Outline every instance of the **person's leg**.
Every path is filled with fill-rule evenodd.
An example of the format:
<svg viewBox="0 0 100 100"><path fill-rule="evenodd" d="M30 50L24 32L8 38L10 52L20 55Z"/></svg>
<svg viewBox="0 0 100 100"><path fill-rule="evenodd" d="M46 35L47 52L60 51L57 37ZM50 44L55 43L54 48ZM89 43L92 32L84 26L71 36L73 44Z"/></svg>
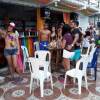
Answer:
<svg viewBox="0 0 100 100"><path fill-rule="evenodd" d="M70 60L66 58L63 58L63 64L65 71L69 70L70 68Z"/></svg>
<svg viewBox="0 0 100 100"><path fill-rule="evenodd" d="M17 65L17 55L12 55L13 68L14 70L15 68L15 70L19 75L20 71Z"/></svg>
<svg viewBox="0 0 100 100"><path fill-rule="evenodd" d="M70 59L63 58L65 59L63 59L63 64L65 71L69 70L71 66L70 65ZM67 83L69 84L73 83L72 78L68 76L67 77Z"/></svg>
<svg viewBox="0 0 100 100"><path fill-rule="evenodd" d="M23 80L22 73L22 72L19 68L17 64L17 55L12 55L13 67L17 73L18 75L18 77L15 77L15 82L18 82Z"/></svg>
<svg viewBox="0 0 100 100"><path fill-rule="evenodd" d="M14 72L12 59L10 54L9 56L6 56L6 57L8 64L11 75L12 79L14 76Z"/></svg>

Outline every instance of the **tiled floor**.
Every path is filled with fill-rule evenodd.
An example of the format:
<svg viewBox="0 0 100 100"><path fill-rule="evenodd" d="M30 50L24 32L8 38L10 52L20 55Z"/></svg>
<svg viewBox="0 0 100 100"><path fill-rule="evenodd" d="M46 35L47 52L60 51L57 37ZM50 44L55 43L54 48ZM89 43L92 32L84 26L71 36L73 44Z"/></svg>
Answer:
<svg viewBox="0 0 100 100"><path fill-rule="evenodd" d="M15 83L17 82L10 81L9 76L6 77L5 80L6 81L0 82L0 100L100 100L100 60L98 60L98 68L97 81L94 81L93 74L90 78L90 76L88 76L88 84L89 88L87 91L85 88L85 83L83 80L82 85L82 94L80 95L78 95L78 91L77 84L67 84L65 89L63 89L63 81L60 77L59 79L60 73L56 72L53 73L53 79L54 89L52 90L50 86L50 82L48 80L45 82L44 91L44 96L42 99L40 96L40 89L38 85L37 86L36 81L34 81L33 86L33 90L31 95L29 92L29 88L30 74L26 73L27 74L23 74L23 80L19 82Z"/></svg>

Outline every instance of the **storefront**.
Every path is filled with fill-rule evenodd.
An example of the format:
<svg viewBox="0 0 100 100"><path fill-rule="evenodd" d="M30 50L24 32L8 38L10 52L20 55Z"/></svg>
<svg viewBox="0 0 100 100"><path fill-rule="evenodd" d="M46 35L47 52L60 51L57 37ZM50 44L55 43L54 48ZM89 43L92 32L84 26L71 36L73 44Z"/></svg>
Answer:
<svg viewBox="0 0 100 100"><path fill-rule="evenodd" d="M27 47L29 52L29 56L33 56L34 54L34 40L35 42L38 38L37 34L37 30L42 29L45 22L46 20L50 25L54 24L58 24L62 22L69 23L70 19L71 19L70 12L76 12L80 13L79 9L84 6L84 3L76 2L78 1L72 2L68 0L68 2L64 0L58 1L60 0L55 1L55 2L52 0L38 0L40 1L34 0L29 0L29 2L27 2L27 0L24 1L20 0L21 1L17 0L14 1L12 0L9 2L9 0L2 0L2 2L0 2L0 28L5 28L8 24L10 21L14 21L16 25L16 29L19 33L20 37L19 36L20 41L20 45L23 45ZM45 7L48 8L50 13L49 18L46 18L45 12L49 12L47 11L43 11L41 10ZM1 51L4 47L4 45L1 45ZM1 40L1 44L5 42ZM44 12L44 16L43 14ZM2 52L1 54L3 54ZM2 60L2 57L1 58Z"/></svg>
<svg viewBox="0 0 100 100"><path fill-rule="evenodd" d="M6 28L10 21L11 22L13 21L16 25L16 30L18 31L19 35L20 45L24 45L28 48L30 56L34 54L33 53L34 51L32 50L33 46L33 41L34 43L35 39L37 39L36 33L37 31L36 32L37 28L37 9L33 7L18 5L7 3L1 3L0 1L0 28L5 29L6 29ZM6 62L3 54L4 44L5 46L4 39L2 38L0 38L0 64L1 66L5 65Z"/></svg>

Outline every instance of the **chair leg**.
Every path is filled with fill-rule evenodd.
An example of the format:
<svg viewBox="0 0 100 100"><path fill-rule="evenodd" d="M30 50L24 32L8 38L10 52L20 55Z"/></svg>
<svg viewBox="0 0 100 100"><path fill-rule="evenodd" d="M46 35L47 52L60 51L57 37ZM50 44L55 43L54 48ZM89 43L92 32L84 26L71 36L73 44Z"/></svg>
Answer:
<svg viewBox="0 0 100 100"><path fill-rule="evenodd" d="M32 91L32 88L33 78L31 76L30 85L30 95Z"/></svg>
<svg viewBox="0 0 100 100"><path fill-rule="evenodd" d="M65 73L64 85L64 90L66 85L66 80L67 76Z"/></svg>
<svg viewBox="0 0 100 100"><path fill-rule="evenodd" d="M78 80L78 84L79 92L79 96L81 93L81 89L82 81L82 77L79 77Z"/></svg>
<svg viewBox="0 0 100 100"><path fill-rule="evenodd" d="M49 65L49 70L51 73L51 65Z"/></svg>
<svg viewBox="0 0 100 100"><path fill-rule="evenodd" d="M97 74L97 69L96 68L94 69L95 75L95 80L96 82Z"/></svg>
<svg viewBox="0 0 100 100"><path fill-rule="evenodd" d="M76 78L73 78L74 83L75 85L76 79Z"/></svg>
<svg viewBox="0 0 100 100"><path fill-rule="evenodd" d="M43 80L40 80L40 85L41 97L43 97L44 91L43 92L44 85Z"/></svg>
<svg viewBox="0 0 100 100"><path fill-rule="evenodd" d="M52 75L50 77L51 83L51 87L53 90L53 84Z"/></svg>
<svg viewBox="0 0 100 100"><path fill-rule="evenodd" d="M87 75L84 76L85 78L86 89L88 90L88 86L87 79Z"/></svg>
<svg viewBox="0 0 100 100"><path fill-rule="evenodd" d="M23 64L24 68L24 73L26 69L26 63L25 60Z"/></svg>

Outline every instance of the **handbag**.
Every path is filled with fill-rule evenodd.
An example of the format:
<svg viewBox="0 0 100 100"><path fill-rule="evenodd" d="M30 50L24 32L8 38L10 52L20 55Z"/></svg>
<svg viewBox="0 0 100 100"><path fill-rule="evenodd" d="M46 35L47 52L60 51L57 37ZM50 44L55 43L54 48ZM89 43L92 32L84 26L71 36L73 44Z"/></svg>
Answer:
<svg viewBox="0 0 100 100"><path fill-rule="evenodd" d="M22 64L21 54L18 54L17 57L17 64L18 68L17 66L16 70L18 73L23 73L24 69L23 62Z"/></svg>
<svg viewBox="0 0 100 100"><path fill-rule="evenodd" d="M63 52L63 58L72 58L74 56L75 52L72 52L64 49Z"/></svg>

